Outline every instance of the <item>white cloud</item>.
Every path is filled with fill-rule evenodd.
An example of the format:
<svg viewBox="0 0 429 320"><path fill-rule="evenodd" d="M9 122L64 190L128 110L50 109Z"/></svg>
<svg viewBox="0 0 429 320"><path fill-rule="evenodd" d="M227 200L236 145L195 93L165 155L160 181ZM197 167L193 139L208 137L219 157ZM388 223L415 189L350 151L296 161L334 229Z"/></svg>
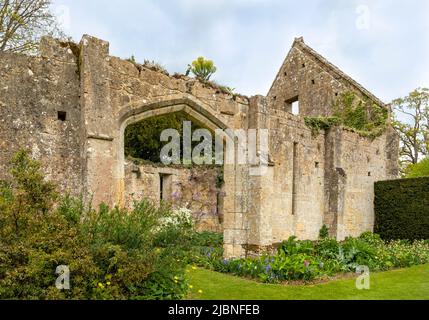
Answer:
<svg viewBox="0 0 429 320"><path fill-rule="evenodd" d="M78 42L82 34L87 33L110 41L112 54L124 57L134 54L138 60L149 59L156 60L167 66L170 71L184 71L187 64L200 54L214 60L219 70L215 77L218 82L236 88L237 92L248 94L266 94L295 36L303 35L307 43L365 86L386 101L405 94L419 86L429 86L429 32L429 19L425 18L429 10L429 1L421 0L381 0L377 1L361 0L344 1L340 0L310 0L298 2L275 0L182 0L176 1L132 0L112 1L57 0L53 5L65 5L70 8L71 34ZM356 29L356 20L359 16L355 9L361 6L368 6L370 15L370 28Z"/></svg>

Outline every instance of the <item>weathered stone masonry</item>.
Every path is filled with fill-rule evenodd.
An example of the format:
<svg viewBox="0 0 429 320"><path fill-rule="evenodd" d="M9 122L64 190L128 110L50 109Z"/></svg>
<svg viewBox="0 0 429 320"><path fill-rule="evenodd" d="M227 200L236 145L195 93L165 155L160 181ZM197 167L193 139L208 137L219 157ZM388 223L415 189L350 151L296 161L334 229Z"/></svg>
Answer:
<svg viewBox="0 0 429 320"><path fill-rule="evenodd" d="M330 115L332 103L341 92L352 91L358 96L383 105L378 99L307 46L302 39L296 39L267 97L257 96L248 98L225 93L217 88L183 76L172 76L110 56L108 43L85 35L79 45L63 44L47 38L41 43L41 56L35 57L4 53L0 54L0 179L7 177L7 163L13 153L20 148L28 148L34 157L43 161L48 178L58 182L63 191L69 191L76 195L82 193L95 204L105 202L111 205L127 205L130 195L143 188L147 191L156 188L152 195L159 191L159 168L142 167L136 168L124 159L124 130L128 125L153 116L180 111L187 113L210 129L268 129L270 134L270 165L266 174L261 176L250 175L251 165L225 165L223 193L221 208L223 217L216 228L223 229L225 238L225 255L229 257L246 255L253 250L269 247L293 235L303 239L316 239L323 224L328 224L332 234L341 239L348 235L357 235L373 228L373 182L397 176L398 138L392 129L388 128L382 136L372 140L338 127L333 128L314 136L303 120L304 116ZM190 185L182 182L192 173L172 168L167 168L180 190L170 190L185 192ZM220 204L211 195L209 179L200 184L210 208ZM299 100L300 115L291 114L292 104ZM209 222L211 228L216 224Z"/></svg>

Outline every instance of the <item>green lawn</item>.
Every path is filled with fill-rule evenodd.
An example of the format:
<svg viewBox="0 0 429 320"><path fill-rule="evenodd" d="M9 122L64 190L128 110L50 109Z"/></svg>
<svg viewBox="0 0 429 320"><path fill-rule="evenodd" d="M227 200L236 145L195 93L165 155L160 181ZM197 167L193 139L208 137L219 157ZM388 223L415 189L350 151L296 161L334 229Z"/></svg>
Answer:
<svg viewBox="0 0 429 320"><path fill-rule="evenodd" d="M429 265L424 265L411 268L371 274L371 290L358 290L355 286L355 280L338 280L323 284L302 286L276 285L263 284L232 276L201 269L191 269L190 273L192 289L189 299L200 300L310 300L358 300L362 299L371 300L429 300Z"/></svg>

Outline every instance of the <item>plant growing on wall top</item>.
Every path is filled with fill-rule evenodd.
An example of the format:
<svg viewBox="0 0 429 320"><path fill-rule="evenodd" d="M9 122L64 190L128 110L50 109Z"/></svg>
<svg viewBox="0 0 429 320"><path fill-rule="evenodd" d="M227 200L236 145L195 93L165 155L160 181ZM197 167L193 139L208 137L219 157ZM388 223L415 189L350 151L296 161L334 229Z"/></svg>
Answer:
<svg viewBox="0 0 429 320"><path fill-rule="evenodd" d="M205 81L209 81L211 77L217 70L212 60L207 60L203 57L198 57L197 59L193 61L191 65L188 66L188 69L186 73L187 77L191 72L199 79Z"/></svg>
<svg viewBox="0 0 429 320"><path fill-rule="evenodd" d="M333 103L333 116L327 117L305 117L305 124L312 130L313 134L317 134L321 130L326 130L334 126L341 125L346 128L354 131L362 136L374 138L380 135L384 131L388 117L388 110L380 106L369 101L358 99L353 92L345 92Z"/></svg>
<svg viewBox="0 0 429 320"><path fill-rule="evenodd" d="M388 117L388 110L370 101L358 99L353 92L345 92L334 102L334 115L342 120L342 124L346 127L360 131L369 132L385 127Z"/></svg>

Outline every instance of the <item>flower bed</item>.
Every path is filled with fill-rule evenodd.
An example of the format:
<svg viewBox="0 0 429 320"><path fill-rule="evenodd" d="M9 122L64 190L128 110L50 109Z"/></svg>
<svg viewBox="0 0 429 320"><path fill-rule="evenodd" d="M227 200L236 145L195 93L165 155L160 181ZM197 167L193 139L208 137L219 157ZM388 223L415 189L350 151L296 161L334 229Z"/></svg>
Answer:
<svg viewBox="0 0 429 320"><path fill-rule="evenodd" d="M220 246L202 247L199 255L193 255L194 262L200 266L219 272L228 273L243 277L250 277L266 283L275 283L298 280L308 281L336 275L340 273L356 272L358 266L366 266L372 271L383 271L395 268L402 268L422 264L429 263L429 241L400 241L384 242L377 234L365 233L357 238L349 238L341 242L328 238L316 242L308 241L300 241L293 237L282 243L275 255L263 255L257 258L234 259L228 260L223 259L223 251Z"/></svg>

